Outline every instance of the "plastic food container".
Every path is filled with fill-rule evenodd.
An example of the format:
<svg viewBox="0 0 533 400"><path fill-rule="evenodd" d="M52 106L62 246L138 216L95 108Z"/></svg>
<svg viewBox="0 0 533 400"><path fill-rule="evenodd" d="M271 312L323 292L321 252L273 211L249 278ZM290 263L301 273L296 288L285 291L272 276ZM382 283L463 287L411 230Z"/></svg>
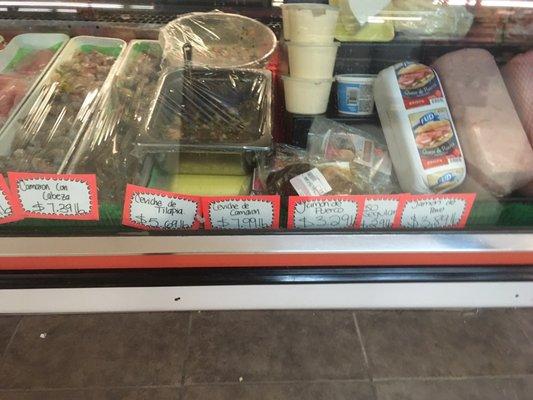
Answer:
<svg viewBox="0 0 533 400"><path fill-rule="evenodd" d="M336 78L338 84L337 88L338 110L341 114L356 115L372 115L374 107L373 85L377 75L353 74L346 74L344 75L337 75Z"/></svg>
<svg viewBox="0 0 533 400"><path fill-rule="evenodd" d="M304 3L288 6L289 35L290 40L297 43L320 44L327 44L333 42L334 38L336 25L339 14L338 8L322 4Z"/></svg>
<svg viewBox="0 0 533 400"><path fill-rule="evenodd" d="M168 73L162 78L155 102L147 120L145 132L137 139L135 152L142 157L147 154L155 154L162 169L174 173L181 172L182 167L186 173L213 174L213 166L223 174L245 174L251 171L257 153L270 151L272 142L271 127L271 72L266 70L197 68L187 72L183 69Z"/></svg>
<svg viewBox="0 0 533 400"><path fill-rule="evenodd" d="M270 57L276 49L277 41L275 34L269 27L253 19L241 15L219 12L210 12L204 13L199 12L184 15L171 22L161 29L159 39L165 59L170 65L179 67L183 66L183 56L182 49L185 44L190 44L193 49L192 58L194 65L214 67L260 67L266 65Z"/></svg>
<svg viewBox="0 0 533 400"><path fill-rule="evenodd" d="M314 45L295 43L292 42L287 44L289 56L290 76L295 78L318 79L327 79L332 77L337 51L341 43L335 43L320 45Z"/></svg>
<svg viewBox="0 0 533 400"><path fill-rule="evenodd" d="M330 95L333 79L305 79L283 76L286 108L289 112L297 114L311 115L322 114L326 112Z"/></svg>

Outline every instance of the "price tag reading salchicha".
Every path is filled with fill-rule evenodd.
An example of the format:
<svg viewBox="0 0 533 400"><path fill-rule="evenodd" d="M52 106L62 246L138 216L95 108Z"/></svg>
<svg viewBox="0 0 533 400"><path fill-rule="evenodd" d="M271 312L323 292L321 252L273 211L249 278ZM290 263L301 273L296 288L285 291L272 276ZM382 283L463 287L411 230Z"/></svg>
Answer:
<svg viewBox="0 0 533 400"><path fill-rule="evenodd" d="M392 229L395 221L398 210L402 203L403 195L369 195L365 197L363 213L360 226L361 229L383 229L385 230Z"/></svg>
<svg viewBox="0 0 533 400"><path fill-rule="evenodd" d="M252 230L275 229L279 228L279 220L280 200L280 196L238 196L234 197L211 197L202 199L205 222L205 229L231 229Z"/></svg>
<svg viewBox="0 0 533 400"><path fill-rule="evenodd" d="M10 173L8 175L12 192L22 211L23 216L29 218L84 220L99 220L99 215L96 181L95 175L83 174L50 174L28 173Z"/></svg>
<svg viewBox="0 0 533 400"><path fill-rule="evenodd" d="M126 226L147 230L171 230L198 229L200 226L200 214L201 210L199 197L190 196L132 185L127 185L125 199L122 224Z"/></svg>
<svg viewBox="0 0 533 400"><path fill-rule="evenodd" d="M360 196L291 196L289 200L288 225L288 229L343 229L354 228L357 223L363 200Z"/></svg>

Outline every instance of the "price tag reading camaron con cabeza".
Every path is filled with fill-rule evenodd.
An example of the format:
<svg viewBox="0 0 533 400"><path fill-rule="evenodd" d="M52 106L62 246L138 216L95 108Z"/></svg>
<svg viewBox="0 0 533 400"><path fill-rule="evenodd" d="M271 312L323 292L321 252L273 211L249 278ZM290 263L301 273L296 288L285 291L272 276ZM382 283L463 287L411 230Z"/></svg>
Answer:
<svg viewBox="0 0 533 400"><path fill-rule="evenodd" d="M9 172L8 176L12 192L20 207L24 217L31 218L85 220L99 220L99 215L96 181L95 175L85 174L56 174L22 173Z"/></svg>
<svg viewBox="0 0 533 400"><path fill-rule="evenodd" d="M279 228L280 196L237 196L235 197L210 197L202 199L205 224L205 229L244 229L248 230L275 229Z"/></svg>
<svg viewBox="0 0 533 400"><path fill-rule="evenodd" d="M128 226L140 229L149 230L167 230L198 229L200 225L200 216L201 210L199 197L190 196L132 185L127 185L126 190L122 224Z"/></svg>
<svg viewBox="0 0 533 400"><path fill-rule="evenodd" d="M405 199L405 195L364 195L364 207L360 224L358 225L360 229L383 229L385 230L393 228L397 213Z"/></svg>
<svg viewBox="0 0 533 400"><path fill-rule="evenodd" d="M0 224L6 224L4 223L14 222L23 219L23 217L17 201L13 197L9 188L3 176L0 173Z"/></svg>
<svg viewBox="0 0 533 400"><path fill-rule="evenodd" d="M291 196L289 199L288 222L287 227L290 229L338 229L355 228L357 222L363 206L363 196Z"/></svg>
<svg viewBox="0 0 533 400"><path fill-rule="evenodd" d="M464 228L475 200L476 194L436 194L434 195L411 195L406 199L402 208L396 217L395 226L400 228L415 229Z"/></svg>

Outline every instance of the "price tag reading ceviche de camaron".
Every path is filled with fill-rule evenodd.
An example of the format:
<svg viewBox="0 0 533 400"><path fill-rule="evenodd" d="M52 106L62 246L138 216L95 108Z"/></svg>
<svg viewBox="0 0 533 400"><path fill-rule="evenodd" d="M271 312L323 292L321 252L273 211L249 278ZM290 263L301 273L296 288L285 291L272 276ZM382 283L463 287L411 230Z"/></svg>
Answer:
<svg viewBox="0 0 533 400"><path fill-rule="evenodd" d="M30 173L19 173L9 172L8 176L13 195L18 201L24 217L32 218L76 220L99 220L99 213L96 182L96 175L84 174L52 174Z"/></svg>
<svg viewBox="0 0 533 400"><path fill-rule="evenodd" d="M205 229L211 229L275 229L279 228L280 196L239 196L231 197L227 197L214 197L202 198L203 210L205 221Z"/></svg>
<svg viewBox="0 0 533 400"><path fill-rule="evenodd" d="M289 198L288 225L288 229L338 229L355 228L357 222L362 211L363 205L364 197L360 196L342 196L332 195L330 196L292 196Z"/></svg>
<svg viewBox="0 0 533 400"><path fill-rule="evenodd" d="M0 173L0 224L6 224L4 223L14 222L23 219L22 212L19 207L19 205L15 198L12 195L3 176Z"/></svg>
<svg viewBox="0 0 533 400"><path fill-rule="evenodd" d="M477 194L445 194L435 195L414 195L408 196L402 208L396 217L395 226L400 228L415 229L461 228L465 226Z"/></svg>
<svg viewBox="0 0 533 400"><path fill-rule="evenodd" d="M140 229L149 230L163 230L198 229L200 225L200 216L201 210L199 197L190 196L132 185L128 184L126 188L125 199L122 224L128 226Z"/></svg>
<svg viewBox="0 0 533 400"><path fill-rule="evenodd" d="M393 228L397 213L405 200L406 195L365 195L364 207L359 228L364 230L371 229L383 229L385 230Z"/></svg>

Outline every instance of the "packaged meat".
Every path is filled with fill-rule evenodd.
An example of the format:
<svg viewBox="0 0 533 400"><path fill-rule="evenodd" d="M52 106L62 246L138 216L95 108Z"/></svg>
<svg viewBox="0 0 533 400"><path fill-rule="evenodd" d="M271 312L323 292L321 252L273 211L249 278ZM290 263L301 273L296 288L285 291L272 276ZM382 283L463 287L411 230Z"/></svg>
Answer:
<svg viewBox="0 0 533 400"><path fill-rule="evenodd" d="M125 43L119 39L88 37L79 36L71 40L23 105L19 112L9 122L0 138L0 171L11 171L56 173L64 171L75 147L85 132L101 94L110 83L105 84L107 78L123 50Z"/></svg>
<svg viewBox="0 0 533 400"><path fill-rule="evenodd" d="M503 196L533 180L533 152L494 58L488 51L481 49L464 49L443 55L435 62L434 66L442 80L459 138L462 144L469 175L481 185L497 196Z"/></svg>
<svg viewBox="0 0 533 400"><path fill-rule="evenodd" d="M77 148L67 169L67 173L96 173L98 182L100 201L107 203L122 203L126 183L137 183L136 177L141 167L138 159L132 155L136 138L144 129L151 104L157 93L157 86L161 73L160 67L162 56L162 51L157 41L145 40L135 40L130 42L116 75L112 77L110 88L102 98L84 136L83 140Z"/></svg>
<svg viewBox="0 0 533 400"><path fill-rule="evenodd" d="M503 77L516 110L528 137L533 147L533 49L523 54L519 54L509 61L502 71Z"/></svg>
<svg viewBox="0 0 533 400"><path fill-rule="evenodd" d="M440 193L448 191L460 185L465 178L466 170L461 148L452 117L438 76L432 68L412 61L406 61L387 68L380 72L374 84L374 97L389 151L400 186L405 192L418 193Z"/></svg>
<svg viewBox="0 0 533 400"><path fill-rule="evenodd" d="M24 34L16 36L0 54L0 135L3 126L16 112L35 86L55 57L67 43L68 36L61 34L35 34Z"/></svg>

